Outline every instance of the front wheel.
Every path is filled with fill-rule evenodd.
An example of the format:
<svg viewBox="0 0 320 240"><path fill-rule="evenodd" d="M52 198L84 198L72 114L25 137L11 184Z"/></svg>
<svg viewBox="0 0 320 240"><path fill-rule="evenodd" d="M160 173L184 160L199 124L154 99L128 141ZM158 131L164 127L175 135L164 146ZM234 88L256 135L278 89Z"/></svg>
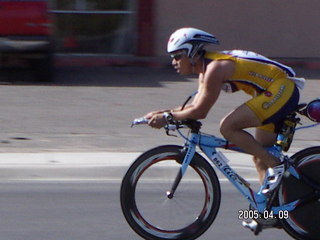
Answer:
<svg viewBox="0 0 320 240"><path fill-rule="evenodd" d="M167 145L154 148L146 152L137 158L128 170L123 179L120 192L120 200L123 213L127 221L133 230L145 239L152 240L190 240L198 237L207 230L214 220L217 214L220 204L221 195L219 182L215 172L209 163L196 152L172 199L168 195L183 160L184 152L182 147L173 145Z"/></svg>
<svg viewBox="0 0 320 240"><path fill-rule="evenodd" d="M304 205L298 207L294 210L290 212L287 218L281 220L284 228L290 235L299 240L319 240L320 236L320 198L315 198ZM311 147L301 151L292 156L296 168L299 173L304 175L311 179L316 184L320 187L320 147ZM280 205L288 203L301 198L301 197L316 193L317 191L302 181L297 180L294 176L288 176L283 178L283 181L279 191L279 201Z"/></svg>

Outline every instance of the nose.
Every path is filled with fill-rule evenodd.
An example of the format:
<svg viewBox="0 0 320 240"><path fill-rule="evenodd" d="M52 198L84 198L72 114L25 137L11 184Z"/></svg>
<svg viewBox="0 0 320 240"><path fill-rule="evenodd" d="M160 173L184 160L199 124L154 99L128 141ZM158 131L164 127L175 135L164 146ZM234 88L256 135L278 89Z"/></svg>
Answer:
<svg viewBox="0 0 320 240"><path fill-rule="evenodd" d="M177 62L173 57L172 61L172 65L174 66L178 63Z"/></svg>

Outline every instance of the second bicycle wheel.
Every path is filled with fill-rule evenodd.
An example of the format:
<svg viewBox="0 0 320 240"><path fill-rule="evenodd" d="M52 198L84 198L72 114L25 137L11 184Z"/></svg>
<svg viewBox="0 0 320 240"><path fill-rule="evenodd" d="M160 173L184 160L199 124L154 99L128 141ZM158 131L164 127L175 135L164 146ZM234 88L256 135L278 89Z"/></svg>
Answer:
<svg viewBox="0 0 320 240"><path fill-rule="evenodd" d="M190 240L198 237L207 230L214 220L217 214L220 204L221 195L219 182L215 172L209 163L198 154L195 154L185 175L182 179L172 199L168 198L167 193L171 188L175 178L180 168L184 155L180 146L167 145L152 149L141 155L131 166L127 172L122 182L120 197L122 210L127 221L133 230L137 232L142 237L149 240L163 240L167 239L182 240Z"/></svg>
<svg viewBox="0 0 320 240"><path fill-rule="evenodd" d="M299 240L320 240L320 198L316 198L311 201L301 206L299 206L294 210L289 213L288 217L281 220L284 228L290 235ZM318 185L320 186L320 147L312 147L303 150L295 154L292 158L299 174L303 174L309 178ZM301 198L303 196L307 196L316 192L314 188L292 176L282 178L284 179L279 191L279 204L285 204Z"/></svg>

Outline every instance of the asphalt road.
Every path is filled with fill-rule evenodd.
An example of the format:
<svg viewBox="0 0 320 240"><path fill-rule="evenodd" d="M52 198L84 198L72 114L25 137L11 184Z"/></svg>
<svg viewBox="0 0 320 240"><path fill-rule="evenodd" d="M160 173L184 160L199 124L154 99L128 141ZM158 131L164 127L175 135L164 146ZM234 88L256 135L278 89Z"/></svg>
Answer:
<svg viewBox="0 0 320 240"><path fill-rule="evenodd" d="M120 208L119 201L119 182L96 181L92 182L85 181L21 182L11 182L2 181L0 184L0 216L0 225L1 239L10 240L71 240L75 239L80 240L123 240L125 239L136 240L142 239L130 229L125 221ZM283 230L267 229L256 237L248 230L242 228L240 219L238 221L238 210L247 208L247 204L240 196L231 189L229 184L223 183L223 187L221 207L217 217L215 221L205 234L200 237L199 240L217 239L234 240L232 239L245 240L251 239L264 240L276 239L287 240L291 239Z"/></svg>
<svg viewBox="0 0 320 240"><path fill-rule="evenodd" d="M0 152L10 152L87 151L110 151L133 152L142 151L164 143L181 143L181 140L173 137L167 137L163 131L141 127L129 128L133 118L139 117L150 111L181 105L189 94L197 89L197 83L195 79L182 77L176 74L173 69L167 68L119 67L94 67L90 68L72 67L62 67L57 69L54 83L40 83L32 82L32 75L24 72L12 72L8 73L0 72L0 120L1 124L0 133ZM221 93L220 98L204 122L203 131L219 135L219 123L221 118L248 98L244 93L229 94ZM319 88L320 82L313 79L320 79L320 71L312 70L299 70L297 74L308 79L301 98L302 101L309 101L320 96ZM317 128L297 132L293 147L300 148L318 144L320 139ZM304 123L311 123L307 119Z"/></svg>

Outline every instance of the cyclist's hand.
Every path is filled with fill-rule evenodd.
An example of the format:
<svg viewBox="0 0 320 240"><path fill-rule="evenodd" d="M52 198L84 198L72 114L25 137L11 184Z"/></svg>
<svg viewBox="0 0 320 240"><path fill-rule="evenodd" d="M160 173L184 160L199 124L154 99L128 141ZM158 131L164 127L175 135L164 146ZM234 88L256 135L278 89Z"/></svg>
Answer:
<svg viewBox="0 0 320 240"><path fill-rule="evenodd" d="M154 112L150 112L145 115L144 118L149 119L151 119L154 115L158 113L157 111L152 111Z"/></svg>
<svg viewBox="0 0 320 240"><path fill-rule="evenodd" d="M165 112L165 111L169 112L171 110L157 110L159 111L154 111L147 113L144 117L144 118L149 119L151 119L154 115L159 114L161 114Z"/></svg>
<svg viewBox="0 0 320 240"><path fill-rule="evenodd" d="M159 114L154 114L150 120L149 119L148 125L154 128L159 129L165 126L167 122L166 121L162 113L157 113Z"/></svg>

